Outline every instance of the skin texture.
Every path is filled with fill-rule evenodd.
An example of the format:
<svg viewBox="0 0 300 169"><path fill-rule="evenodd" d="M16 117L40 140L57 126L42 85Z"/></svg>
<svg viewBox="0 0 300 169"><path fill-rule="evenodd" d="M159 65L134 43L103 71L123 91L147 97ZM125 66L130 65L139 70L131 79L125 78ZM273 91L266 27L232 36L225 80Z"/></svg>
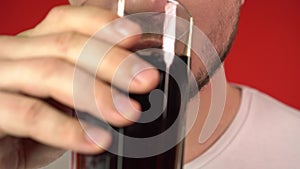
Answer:
<svg viewBox="0 0 300 169"><path fill-rule="evenodd" d="M34 28L21 33L17 36L0 36L0 103L0 168L9 168L13 169L34 168L46 165L61 155L66 149L84 153L98 153L108 146L111 140L110 135L104 131L89 124L84 124L88 130L88 134L93 136L93 142L83 130L79 122L70 116L69 109L57 109L47 102L46 98L52 98L70 108L74 107L73 98L73 74L76 60L89 37L102 26L116 18L115 14L102 9L100 4L93 0L87 2L74 0L73 3L80 4L84 3L88 5L82 7L70 6L61 6L53 8L44 20ZM210 38L221 57L223 59L230 46L235 33L239 15L239 9L244 1L238 0L193 0L181 0L180 2L189 9L195 19L195 24ZM82 104L78 106L80 110L89 112L117 126L127 125L133 122L120 114L113 105L110 95L110 83L115 70L118 64L131 53L127 50L140 38L137 36L124 40L110 51L97 72L97 79L95 83L95 97L102 114L100 115L83 100ZM204 99L202 108L199 112L203 115L198 117L197 123L189 134L186 143L185 161L190 161L202 153L220 137L236 113L239 105L240 95L239 90L227 85L227 96L232 102L226 102L224 114L221 122L213 136L204 144L199 144L197 140L202 127L201 123L205 117L209 108L210 92L209 87L198 94ZM153 67L135 77L129 87L131 92L140 93L146 92L154 88L158 80L158 73ZM107 36L99 37L95 41L95 47L108 45L112 36L125 37L127 31L140 32L139 27L133 23L129 22L123 24L121 33L119 27L108 32ZM162 10L162 2L158 0L151 1L147 4L137 0L127 0L128 13L156 10ZM84 90L84 80L92 78L88 68L94 63L92 59L89 63L79 64L82 80L78 82L80 89ZM200 61L193 55L192 60L192 70L197 76L200 84L206 76L198 72L204 72ZM130 69L137 65L141 68L150 66L148 64L136 58L125 70L119 70L125 72L125 78L131 79ZM126 109L125 116L135 119L139 117L139 104L133 100L129 100L135 109ZM119 80L114 85L120 88L125 87ZM140 4L141 6L137 8L131 4ZM96 141L102 148L96 145ZM198 147L197 151L192 147ZM99 49L99 53L104 52Z"/></svg>

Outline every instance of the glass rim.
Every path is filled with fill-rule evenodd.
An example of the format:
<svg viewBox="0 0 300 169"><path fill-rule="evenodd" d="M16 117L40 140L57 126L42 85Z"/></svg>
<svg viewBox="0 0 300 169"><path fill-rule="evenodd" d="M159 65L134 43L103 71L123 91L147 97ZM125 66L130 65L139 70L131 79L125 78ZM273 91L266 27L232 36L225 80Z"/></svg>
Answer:
<svg viewBox="0 0 300 169"><path fill-rule="evenodd" d="M166 3L174 3L181 8L185 10L185 11L188 16L188 17L192 17L191 13L190 12L180 1L174 0L166 0ZM86 4L89 0L68 0L70 4L71 5L78 6L82 6ZM117 0L118 2L122 1L124 2L120 3L118 4L122 4L123 3L123 5L125 5L125 1L127 0ZM119 5L118 8L120 7ZM126 15L126 12L124 12L125 13ZM98 0L100 1L102 0ZM125 6L123 7L125 8ZM125 9L123 10L125 11Z"/></svg>

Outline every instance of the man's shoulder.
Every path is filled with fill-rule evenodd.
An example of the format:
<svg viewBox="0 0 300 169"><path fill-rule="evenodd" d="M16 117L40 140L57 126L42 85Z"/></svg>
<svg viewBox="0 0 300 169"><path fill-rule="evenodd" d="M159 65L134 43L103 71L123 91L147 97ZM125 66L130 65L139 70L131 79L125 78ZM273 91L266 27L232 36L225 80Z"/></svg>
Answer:
<svg viewBox="0 0 300 169"><path fill-rule="evenodd" d="M226 159L219 163L227 164L232 168L267 168L265 169L274 168L284 168L289 169L299 167L300 153L300 148L299 144L300 140L299 134L300 128L300 112L297 110L285 104L258 90L247 87L241 87L243 96L242 97L242 108L240 108L240 115L234 120L239 122L240 126L231 126L234 127L239 127L238 131L225 150L220 157ZM241 115L246 118L237 118ZM239 159L239 162L238 162L234 159Z"/></svg>
<svg viewBox="0 0 300 169"><path fill-rule="evenodd" d="M248 106L247 110L248 116L244 124L244 128L248 128L248 132L252 131L255 135L265 139L263 142L267 140L276 143L273 139L278 138L276 139L289 141L295 145L298 145L297 141L300 141L300 138L298 134L300 130L300 111L285 104L264 93L254 89L247 87L243 87L243 91L244 97L248 97L248 101L246 105ZM282 143L276 142L280 145ZM297 151L300 152L299 148Z"/></svg>
<svg viewBox="0 0 300 169"><path fill-rule="evenodd" d="M300 148L299 144L300 140L299 134L300 128L300 112L297 110L286 105L264 93L250 87L238 85L242 92L242 99L239 111L232 123L220 139L204 154L185 166L185 169L195 169L202 168L209 169L222 168L241 169L239 168L248 169L260 168L269 169L279 168L290 169L299 168L300 152Z"/></svg>
<svg viewBox="0 0 300 169"><path fill-rule="evenodd" d="M276 99L267 94L255 89L249 87L243 86L241 86L243 96L241 97L247 97L248 103L248 108L250 112L260 113L262 117L264 114L269 116L270 115L275 116L279 115L280 116L290 116L292 117L300 120L300 111Z"/></svg>

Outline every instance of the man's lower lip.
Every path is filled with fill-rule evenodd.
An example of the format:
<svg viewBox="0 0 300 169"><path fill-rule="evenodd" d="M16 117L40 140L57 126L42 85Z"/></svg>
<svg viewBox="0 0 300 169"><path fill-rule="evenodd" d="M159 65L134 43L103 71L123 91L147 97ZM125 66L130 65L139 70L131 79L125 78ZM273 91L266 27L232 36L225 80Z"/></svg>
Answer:
<svg viewBox="0 0 300 169"><path fill-rule="evenodd" d="M162 12L164 11L164 7L167 1L168 0L126 0L126 12L130 14L140 12Z"/></svg>
<svg viewBox="0 0 300 169"><path fill-rule="evenodd" d="M135 44L131 50L134 51L136 51L148 48L161 48L162 46L162 40L158 38L152 37L154 38L148 38L147 36L147 39L143 39L143 38Z"/></svg>

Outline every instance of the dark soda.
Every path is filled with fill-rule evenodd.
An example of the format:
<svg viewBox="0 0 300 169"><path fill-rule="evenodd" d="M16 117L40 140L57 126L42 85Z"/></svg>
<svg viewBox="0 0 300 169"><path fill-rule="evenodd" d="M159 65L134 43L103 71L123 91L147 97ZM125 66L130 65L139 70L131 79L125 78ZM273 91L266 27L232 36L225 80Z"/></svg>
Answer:
<svg viewBox="0 0 300 169"><path fill-rule="evenodd" d="M184 137L185 121L184 114L187 102L188 88L188 68L187 64L188 57L184 56L175 56L172 64L168 72L166 70L166 66L161 55L151 55L153 56L140 55L140 57L157 67L160 73L160 82L156 89L164 92L166 74L169 73L168 98L166 106L164 108L164 95L157 96L153 99L149 98L151 92L146 94L130 94L131 97L137 100L141 104L143 112L141 116L141 121L149 119L149 113L158 113L157 118L149 122L137 122L121 129L113 127L113 129L119 132L122 131L125 136L136 138L145 138L154 137L168 131L171 126L176 130L170 135L160 137L158 143L148 144L141 148L146 152L171 145L169 149L159 154L145 157L127 157L119 154L111 153L119 150L126 151L125 149L129 147L139 149L142 147L133 147L136 145L130 145L131 143L125 140L121 141L123 145L120 148L119 140L124 139L117 134L113 135L113 140L112 147L107 151L101 154L95 155L91 155L75 154L73 169L181 169L183 164L184 139L179 139ZM154 107L154 111L150 112L148 110ZM105 128L105 125L101 126Z"/></svg>

